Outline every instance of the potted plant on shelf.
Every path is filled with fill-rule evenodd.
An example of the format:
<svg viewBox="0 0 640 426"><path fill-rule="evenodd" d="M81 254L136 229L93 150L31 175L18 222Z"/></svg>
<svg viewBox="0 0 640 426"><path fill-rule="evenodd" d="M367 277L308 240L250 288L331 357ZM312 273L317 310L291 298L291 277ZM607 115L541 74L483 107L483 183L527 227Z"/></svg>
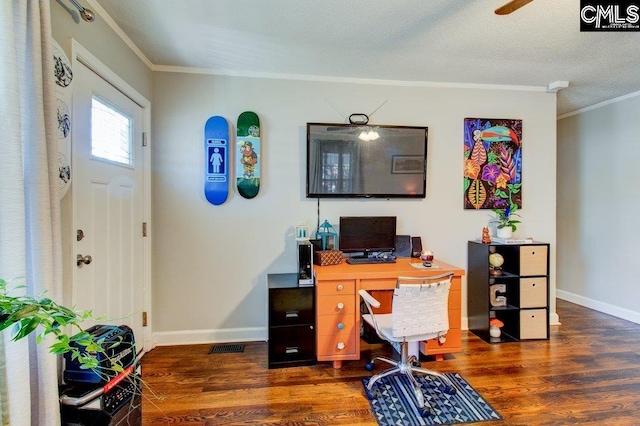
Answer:
<svg viewBox="0 0 640 426"><path fill-rule="evenodd" d="M515 213L517 207L514 205L512 210L510 205L503 209L494 209L493 211L497 216L490 222L497 223L497 238L511 238L513 234L517 229L517 224L521 223L521 221L513 218L514 217L521 217Z"/></svg>

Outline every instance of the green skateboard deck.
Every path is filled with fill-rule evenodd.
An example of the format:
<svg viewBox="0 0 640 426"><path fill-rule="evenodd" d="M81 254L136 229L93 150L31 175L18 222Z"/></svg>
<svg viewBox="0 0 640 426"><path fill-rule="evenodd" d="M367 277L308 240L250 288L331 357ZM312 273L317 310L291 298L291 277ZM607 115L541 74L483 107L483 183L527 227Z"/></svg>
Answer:
<svg viewBox="0 0 640 426"><path fill-rule="evenodd" d="M249 199L253 198L258 194L260 186L260 124L258 116L253 112L247 111L240 114L237 124L237 133L236 142L238 149L236 157L236 181L238 193L243 197Z"/></svg>

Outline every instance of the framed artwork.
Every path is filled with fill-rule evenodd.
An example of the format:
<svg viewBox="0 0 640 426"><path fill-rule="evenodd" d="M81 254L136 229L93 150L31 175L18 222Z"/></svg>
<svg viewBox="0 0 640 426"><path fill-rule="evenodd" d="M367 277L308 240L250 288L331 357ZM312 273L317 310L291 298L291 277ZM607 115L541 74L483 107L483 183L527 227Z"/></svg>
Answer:
<svg viewBox="0 0 640 426"><path fill-rule="evenodd" d="M464 209L502 209L508 207L513 211L522 208L522 119L504 119L464 118Z"/></svg>
<svg viewBox="0 0 640 426"><path fill-rule="evenodd" d="M392 174L420 174L424 172L424 158L421 156L403 156L397 155L392 157Z"/></svg>

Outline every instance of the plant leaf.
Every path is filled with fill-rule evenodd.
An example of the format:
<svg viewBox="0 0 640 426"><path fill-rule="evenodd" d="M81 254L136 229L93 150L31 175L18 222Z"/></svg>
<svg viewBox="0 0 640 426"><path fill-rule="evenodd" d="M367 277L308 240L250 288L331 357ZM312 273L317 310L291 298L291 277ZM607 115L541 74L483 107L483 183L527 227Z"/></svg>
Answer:
<svg viewBox="0 0 640 426"><path fill-rule="evenodd" d="M26 319L21 321L18 332L12 340L16 341L20 339L25 337L35 330L39 324L39 321L36 317L31 319Z"/></svg>

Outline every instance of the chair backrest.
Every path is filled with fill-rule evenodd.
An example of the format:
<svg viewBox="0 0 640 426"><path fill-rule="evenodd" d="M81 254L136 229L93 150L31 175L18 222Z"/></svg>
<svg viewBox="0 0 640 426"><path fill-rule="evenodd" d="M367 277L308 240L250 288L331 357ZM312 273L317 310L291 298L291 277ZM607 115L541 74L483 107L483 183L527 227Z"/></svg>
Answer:
<svg viewBox="0 0 640 426"><path fill-rule="evenodd" d="M392 333L394 337L403 337L430 335L435 337L444 335L449 329L448 312L448 299L453 273L430 277L399 277L397 283L392 302Z"/></svg>

